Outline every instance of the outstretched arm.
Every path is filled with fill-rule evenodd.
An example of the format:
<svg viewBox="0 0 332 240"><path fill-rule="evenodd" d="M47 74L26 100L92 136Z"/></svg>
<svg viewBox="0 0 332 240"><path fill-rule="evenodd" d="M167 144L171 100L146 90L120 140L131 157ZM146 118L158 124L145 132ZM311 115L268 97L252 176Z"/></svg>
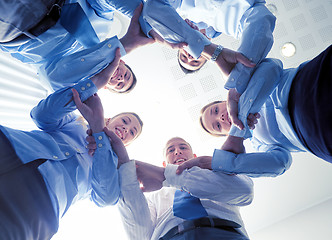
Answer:
<svg viewBox="0 0 332 240"><path fill-rule="evenodd" d="M49 62L41 66L39 70L39 74L45 77L50 81L52 86L55 90L67 86L71 86L84 78L92 76L100 72L108 66L114 59L116 54L116 50L120 47L120 53L122 57L137 48L154 42L154 40L145 36L141 31L138 19L142 10L142 5L139 5L135 11L126 34L124 37L119 40L116 36L106 40L90 48L57 59L51 62Z"/></svg>

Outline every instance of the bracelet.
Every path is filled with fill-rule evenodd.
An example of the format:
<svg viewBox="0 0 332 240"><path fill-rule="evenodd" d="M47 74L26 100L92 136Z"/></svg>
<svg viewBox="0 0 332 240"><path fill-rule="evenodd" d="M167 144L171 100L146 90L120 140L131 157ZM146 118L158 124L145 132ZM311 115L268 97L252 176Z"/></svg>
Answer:
<svg viewBox="0 0 332 240"><path fill-rule="evenodd" d="M212 62L213 61L216 61L221 52L223 48L221 45L218 45L213 54L211 57Z"/></svg>

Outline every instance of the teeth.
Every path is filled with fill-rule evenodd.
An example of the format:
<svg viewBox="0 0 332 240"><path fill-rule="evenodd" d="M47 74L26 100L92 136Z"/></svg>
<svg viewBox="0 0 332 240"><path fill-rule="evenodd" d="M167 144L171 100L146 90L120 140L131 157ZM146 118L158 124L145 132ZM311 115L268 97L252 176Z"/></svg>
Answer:
<svg viewBox="0 0 332 240"><path fill-rule="evenodd" d="M179 159L174 162L177 163L185 161L184 159Z"/></svg>
<svg viewBox="0 0 332 240"><path fill-rule="evenodd" d="M123 139L123 136L120 130L119 129L115 129L117 135L122 139Z"/></svg>

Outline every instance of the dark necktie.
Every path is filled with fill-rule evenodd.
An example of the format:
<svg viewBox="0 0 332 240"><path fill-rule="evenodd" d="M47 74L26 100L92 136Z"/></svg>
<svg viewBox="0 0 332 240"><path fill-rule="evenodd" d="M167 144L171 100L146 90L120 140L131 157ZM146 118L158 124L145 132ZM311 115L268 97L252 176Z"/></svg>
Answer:
<svg viewBox="0 0 332 240"><path fill-rule="evenodd" d="M200 199L196 197L192 196L188 193L184 191L178 190L176 190L174 198L173 206L173 210L174 216L189 220L197 219L208 215L206 211L202 205Z"/></svg>
<svg viewBox="0 0 332 240"><path fill-rule="evenodd" d="M79 4L80 3L72 3L70 4L66 4L62 7L61 11L60 22L63 27L71 34L72 34L79 43L86 48L92 47L100 42L100 41L93 28L88 18Z"/></svg>

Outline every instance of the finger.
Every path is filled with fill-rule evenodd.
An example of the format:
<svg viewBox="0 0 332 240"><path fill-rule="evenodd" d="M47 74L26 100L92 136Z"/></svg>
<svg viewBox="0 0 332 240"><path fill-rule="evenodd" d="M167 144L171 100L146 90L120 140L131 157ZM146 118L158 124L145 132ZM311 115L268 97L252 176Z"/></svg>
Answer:
<svg viewBox="0 0 332 240"><path fill-rule="evenodd" d="M244 126L242 122L243 121L241 121L237 118L238 119L234 119L233 122L234 125L241 130L245 129L244 128Z"/></svg>
<svg viewBox="0 0 332 240"><path fill-rule="evenodd" d="M97 146L95 142L93 143L89 143L86 145L87 149L92 150L96 150L97 148Z"/></svg>
<svg viewBox="0 0 332 240"><path fill-rule="evenodd" d="M184 42L180 42L182 43L170 43L170 44L173 49L181 49L185 47L186 46L188 46L188 44Z"/></svg>
<svg viewBox="0 0 332 240"><path fill-rule="evenodd" d="M92 156L94 155L95 150L90 149L88 152L89 155Z"/></svg>
<svg viewBox="0 0 332 240"><path fill-rule="evenodd" d="M182 173L185 169L188 169L194 166L193 161L187 161L179 165L176 171L176 175L177 173L178 175Z"/></svg>
<svg viewBox="0 0 332 240"><path fill-rule="evenodd" d="M86 137L86 141L90 144L96 143L96 142L94 137L89 135L89 136Z"/></svg>
<svg viewBox="0 0 332 240"><path fill-rule="evenodd" d="M78 110L81 110L83 106L83 103L82 103L78 93L76 89L72 88L73 98L74 101Z"/></svg>
<svg viewBox="0 0 332 240"><path fill-rule="evenodd" d="M90 137L92 135L92 131L89 127L89 130L88 128L86 132Z"/></svg>
<svg viewBox="0 0 332 240"><path fill-rule="evenodd" d="M250 60L240 53L237 52L236 55L236 60L244 65L248 67L252 67L256 66L256 64L250 61Z"/></svg>
<svg viewBox="0 0 332 240"><path fill-rule="evenodd" d="M257 118L255 119L258 119L262 116L258 113L256 113L253 115Z"/></svg>
<svg viewBox="0 0 332 240"><path fill-rule="evenodd" d="M135 10L131 19L131 23L133 22L137 22L141 14L143 8L143 4L141 3Z"/></svg>
<svg viewBox="0 0 332 240"><path fill-rule="evenodd" d="M110 130L106 127L103 129L105 133L110 139L112 144L114 143L117 144L115 143L119 143L121 142L122 144L122 141L114 132Z"/></svg>

